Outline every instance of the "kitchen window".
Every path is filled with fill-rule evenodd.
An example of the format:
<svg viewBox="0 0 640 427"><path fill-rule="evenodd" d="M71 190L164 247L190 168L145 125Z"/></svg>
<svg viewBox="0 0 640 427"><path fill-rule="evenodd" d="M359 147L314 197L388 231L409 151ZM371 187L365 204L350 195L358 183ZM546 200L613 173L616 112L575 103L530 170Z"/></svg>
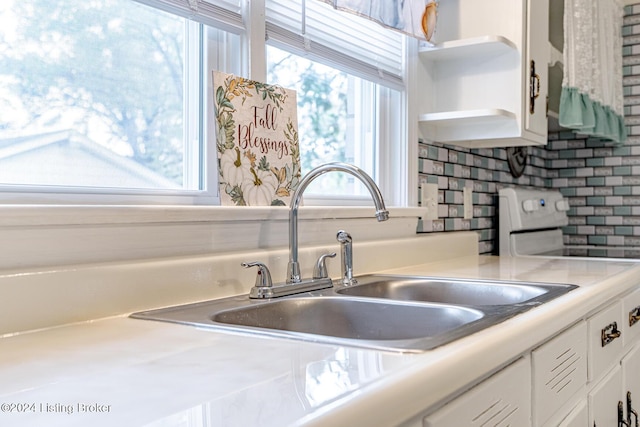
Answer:
<svg viewBox="0 0 640 427"><path fill-rule="evenodd" d="M249 63L265 59L265 74L251 77L298 89L300 131L311 134L303 148L303 173L320 163L335 160L358 164L383 184L394 181L387 178L398 165L392 164L388 144L405 144L403 37L366 20L337 12L320 1L267 0L264 14L246 12L257 7L256 3L227 0L68 0L53 2L46 0L4 0L0 6L0 148L0 198L3 202L132 204L149 203L178 204L218 204L217 171L212 131L211 110L211 69L242 75L248 75ZM326 103L330 97L332 122L325 127L306 130L318 100L299 91L310 89L291 79L291 70L303 67L319 86L311 89ZM356 200L360 190L348 177L335 176L332 181L317 183L316 196L340 194ZM260 45L246 30L262 19L269 39ZM383 189L385 195L400 192L398 187ZM372 49L383 45L388 51ZM326 25L328 15L333 25Z"/></svg>

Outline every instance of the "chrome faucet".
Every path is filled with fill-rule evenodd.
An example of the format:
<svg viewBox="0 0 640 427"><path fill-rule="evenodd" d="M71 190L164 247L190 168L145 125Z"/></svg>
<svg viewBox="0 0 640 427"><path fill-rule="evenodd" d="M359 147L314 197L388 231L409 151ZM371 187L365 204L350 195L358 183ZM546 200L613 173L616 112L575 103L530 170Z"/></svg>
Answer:
<svg viewBox="0 0 640 427"><path fill-rule="evenodd" d="M320 175L333 171L344 172L352 175L362 181L371 194L376 210L375 215L378 221L384 221L389 218L389 214L385 206L381 192L373 180L366 172L355 166L338 162L324 164L315 168L302 178L293 194L290 206L289 219L289 259L287 271L287 277L284 284L275 285L271 283L269 271L264 264L256 262L242 264L245 268L258 267L258 276L256 280L256 284L250 293L250 298L270 298L332 287L333 283L327 272L325 264L326 258L335 257L335 253L321 255L314 268L313 278L304 280L301 277L300 268L298 260L298 211L304 191L311 182ZM343 264L348 261L351 266L351 248L349 244L349 253L347 258L343 252ZM347 249L343 245L343 251ZM346 276L344 270L342 275Z"/></svg>
<svg viewBox="0 0 640 427"><path fill-rule="evenodd" d="M348 164L335 162L321 165L313 169L301 180L292 197L289 216L289 258L287 283L297 283L301 282L300 269L298 259L298 210L303 194L309 183L319 176L328 172L335 171L346 172L361 180L370 193L372 197L376 210L375 214L378 221L384 221L389 218L389 214L386 209L382 195L379 189L371 177L358 167Z"/></svg>

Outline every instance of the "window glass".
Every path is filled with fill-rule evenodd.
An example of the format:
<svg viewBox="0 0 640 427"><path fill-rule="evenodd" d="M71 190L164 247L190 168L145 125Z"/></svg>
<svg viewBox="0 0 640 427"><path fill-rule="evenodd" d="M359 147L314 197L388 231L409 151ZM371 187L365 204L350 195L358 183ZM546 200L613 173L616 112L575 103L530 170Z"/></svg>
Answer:
<svg viewBox="0 0 640 427"><path fill-rule="evenodd" d="M405 125L398 119L404 115L404 53L405 37L399 33L385 28L369 20L337 10L321 1L265 0L266 12L268 81L297 90L300 146L303 174L316 165L329 161L341 161L355 164L365 170L380 184L385 197L394 190L383 186L385 182L392 183L384 175L393 169L395 158L381 157L379 153L388 151L390 140L382 135L395 135L395 143L404 136ZM326 174L313 182L308 191L318 203L326 203L321 198L346 196L341 201L363 195L368 196L366 188L356 179L347 174Z"/></svg>
<svg viewBox="0 0 640 427"><path fill-rule="evenodd" d="M53 2L46 0L14 1L4 0L0 16L0 106L4 113L0 118L0 182L5 184L91 186L137 188L185 188L185 109L187 105L184 85L186 21L182 18L127 0Z"/></svg>
<svg viewBox="0 0 640 427"><path fill-rule="evenodd" d="M297 90L299 103L298 120L304 173L328 160L358 164L377 180L386 167L380 165L381 135L398 134L386 125L403 126L398 120L388 120L384 113L402 111L398 96L386 96L384 91L402 92L402 38L379 27L371 28L372 22L335 11L323 3L267 0L265 11L250 3L251 13L243 18L239 0L58 0L3 0L0 4L0 200L6 202L137 203L217 203L216 150L206 150L215 142L212 120L212 69L263 80ZM327 195L355 195L367 193L357 180L343 174L329 174L313 184L310 192ZM319 23L327 20L329 15L351 22L343 42L332 28L328 34ZM248 76L249 62L262 59L266 49L269 75ZM243 25L266 24L268 46L258 38L248 38ZM284 5L293 26L269 18L280 4ZM379 49L364 48L362 41L374 38ZM301 15L308 26L298 26ZM105 195L118 197L102 200Z"/></svg>
<svg viewBox="0 0 640 427"><path fill-rule="evenodd" d="M298 121L300 144L301 166L303 174L321 164L333 161L338 161L358 165L373 177L377 176L377 147L375 135L375 84L322 64L277 48L269 46L267 52L269 81L296 90L298 109ZM337 195L364 194L365 188L356 180L348 174L328 174L312 182L308 192L314 194Z"/></svg>

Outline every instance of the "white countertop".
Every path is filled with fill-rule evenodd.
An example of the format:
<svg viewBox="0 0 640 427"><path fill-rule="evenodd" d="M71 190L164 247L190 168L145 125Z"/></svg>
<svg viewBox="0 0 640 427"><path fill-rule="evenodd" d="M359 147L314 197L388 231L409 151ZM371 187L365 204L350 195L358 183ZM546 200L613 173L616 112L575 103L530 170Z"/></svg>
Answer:
<svg viewBox="0 0 640 427"><path fill-rule="evenodd" d="M403 268L394 272L470 278L572 283L581 287L564 296L476 334L422 354L403 354L203 330L181 325L131 319L121 316L2 337L0 341L0 426L188 426L381 425L397 425L428 408L436 408L446 398L510 362L543 340L591 312L605 302L640 282L640 268L632 263L569 259L470 257Z"/></svg>

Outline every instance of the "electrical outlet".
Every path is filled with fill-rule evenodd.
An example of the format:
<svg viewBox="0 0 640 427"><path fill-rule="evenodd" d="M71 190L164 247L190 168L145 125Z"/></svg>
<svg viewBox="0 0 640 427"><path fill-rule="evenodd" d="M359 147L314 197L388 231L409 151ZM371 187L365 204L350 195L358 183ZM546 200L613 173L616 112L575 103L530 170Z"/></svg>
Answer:
<svg viewBox="0 0 640 427"><path fill-rule="evenodd" d="M463 187L463 199L464 215L464 219L469 219L473 218L473 192L471 188Z"/></svg>
<svg viewBox="0 0 640 427"><path fill-rule="evenodd" d="M422 219L434 220L439 218L438 213L438 188L437 184L422 184L421 191L421 197L422 207L427 208L427 215Z"/></svg>

